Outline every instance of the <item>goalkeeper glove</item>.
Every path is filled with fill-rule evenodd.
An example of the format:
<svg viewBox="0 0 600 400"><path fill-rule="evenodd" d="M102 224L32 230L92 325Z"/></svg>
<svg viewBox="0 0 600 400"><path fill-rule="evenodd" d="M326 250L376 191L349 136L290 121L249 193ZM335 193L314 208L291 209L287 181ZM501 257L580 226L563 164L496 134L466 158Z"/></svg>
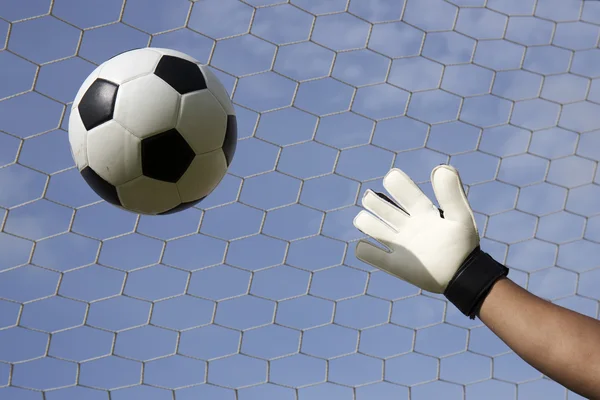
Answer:
<svg viewBox="0 0 600 400"><path fill-rule="evenodd" d="M412 180L400 169L392 169L385 177L382 184L393 200L382 194L368 190L361 201L364 209L354 219L355 227L385 247L381 248L365 240L360 240L356 248L356 255L358 259L427 291L444 294L461 312L472 319L476 316L483 301L496 281L508 274L508 269L480 249L476 223L457 170L449 165L441 165L432 170L431 181L441 210L437 208Z"/></svg>

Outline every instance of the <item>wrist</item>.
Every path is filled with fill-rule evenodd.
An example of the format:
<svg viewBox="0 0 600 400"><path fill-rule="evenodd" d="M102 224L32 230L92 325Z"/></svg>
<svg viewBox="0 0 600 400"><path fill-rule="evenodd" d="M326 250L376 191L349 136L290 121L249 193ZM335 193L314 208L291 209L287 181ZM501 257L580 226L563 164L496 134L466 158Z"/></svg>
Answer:
<svg viewBox="0 0 600 400"><path fill-rule="evenodd" d="M448 285L444 293L447 299L452 303L465 315L473 319L478 315L480 307L490 291L492 287L498 280L507 276L508 272L508 268L494 260L490 255L482 251L478 246L469 254L456 273Z"/></svg>

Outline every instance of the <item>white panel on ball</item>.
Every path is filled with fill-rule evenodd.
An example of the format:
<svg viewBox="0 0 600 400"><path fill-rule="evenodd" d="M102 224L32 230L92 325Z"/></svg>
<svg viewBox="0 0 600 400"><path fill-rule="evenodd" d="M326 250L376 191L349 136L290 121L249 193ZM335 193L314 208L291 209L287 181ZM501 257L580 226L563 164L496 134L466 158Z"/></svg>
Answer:
<svg viewBox="0 0 600 400"><path fill-rule="evenodd" d="M98 76L101 71L102 65L101 65L91 72L89 76L85 79L76 95L72 105L72 109L77 108L81 100L87 91L94 82L98 77Z"/></svg>
<svg viewBox="0 0 600 400"><path fill-rule="evenodd" d="M182 52L176 50L161 48L157 48L151 47L151 49L156 51L163 55L170 56L178 57L194 63L198 63L198 60L197 60L190 56Z"/></svg>
<svg viewBox="0 0 600 400"><path fill-rule="evenodd" d="M222 106L228 115L235 115L235 110L231 101L230 97L225 88L221 82L216 76L209 68L208 66L200 66L201 69L205 77L208 88L211 92L216 98Z"/></svg>
<svg viewBox="0 0 600 400"><path fill-rule="evenodd" d="M197 155L213 151L222 147L225 137L227 125L227 115L215 97L207 89L182 96L181 107L176 128L185 139Z"/></svg>
<svg viewBox="0 0 600 400"><path fill-rule="evenodd" d="M130 133L126 130L118 123L113 120L99 126L88 132L87 137L87 151L90 167L101 177L106 181L115 186L128 182L142 175L141 156L141 140Z"/></svg>
<svg viewBox="0 0 600 400"><path fill-rule="evenodd" d="M121 54L115 57L103 66L98 77L120 85L137 78L153 73L161 57L160 53L147 49L138 49Z"/></svg>
<svg viewBox="0 0 600 400"><path fill-rule="evenodd" d="M129 131L141 139L166 131L175 127L178 116L179 101L180 95L169 85L155 75L147 75L126 83L119 87L113 118Z"/></svg>
<svg viewBox="0 0 600 400"><path fill-rule="evenodd" d="M177 206L181 203L176 184L152 179L144 176L141 176L131 181L117 187L118 194L122 204L128 210L144 214L159 214L167 211Z"/></svg>
<svg viewBox="0 0 600 400"><path fill-rule="evenodd" d="M70 116L68 132L72 155L75 162L79 170L81 170L88 166L87 147L87 131L84 126L79 113L78 109L73 109Z"/></svg>
<svg viewBox="0 0 600 400"><path fill-rule="evenodd" d="M177 184L182 202L189 202L201 199L211 193L223 178L226 173L227 169L226 159L222 150L219 149L208 153L196 156L182 177Z"/></svg>

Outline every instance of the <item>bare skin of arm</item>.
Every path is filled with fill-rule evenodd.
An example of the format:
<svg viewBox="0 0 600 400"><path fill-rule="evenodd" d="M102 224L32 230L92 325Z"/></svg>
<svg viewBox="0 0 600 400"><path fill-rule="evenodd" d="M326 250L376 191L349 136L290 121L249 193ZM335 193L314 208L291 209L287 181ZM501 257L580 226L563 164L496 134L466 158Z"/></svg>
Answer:
<svg viewBox="0 0 600 400"><path fill-rule="evenodd" d="M479 318L522 359L542 373L572 391L589 399L600 400L600 321L572 311L544 300L530 293L507 278L497 281L480 308Z"/></svg>

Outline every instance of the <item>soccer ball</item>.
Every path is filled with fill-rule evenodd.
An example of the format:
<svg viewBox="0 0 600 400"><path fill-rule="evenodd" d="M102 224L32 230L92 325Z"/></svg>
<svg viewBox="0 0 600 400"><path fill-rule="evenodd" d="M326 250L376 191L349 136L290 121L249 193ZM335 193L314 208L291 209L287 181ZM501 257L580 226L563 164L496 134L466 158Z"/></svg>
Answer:
<svg viewBox="0 0 600 400"><path fill-rule="evenodd" d="M69 122L69 139L74 160L85 181L102 199L116 206L138 214L159 215L179 212L195 205L212 192L225 175L234 155L237 141L237 123L234 109L226 90L214 74L191 57L178 51L156 48L145 48L126 52L116 56L97 67L84 82L74 100Z"/></svg>

